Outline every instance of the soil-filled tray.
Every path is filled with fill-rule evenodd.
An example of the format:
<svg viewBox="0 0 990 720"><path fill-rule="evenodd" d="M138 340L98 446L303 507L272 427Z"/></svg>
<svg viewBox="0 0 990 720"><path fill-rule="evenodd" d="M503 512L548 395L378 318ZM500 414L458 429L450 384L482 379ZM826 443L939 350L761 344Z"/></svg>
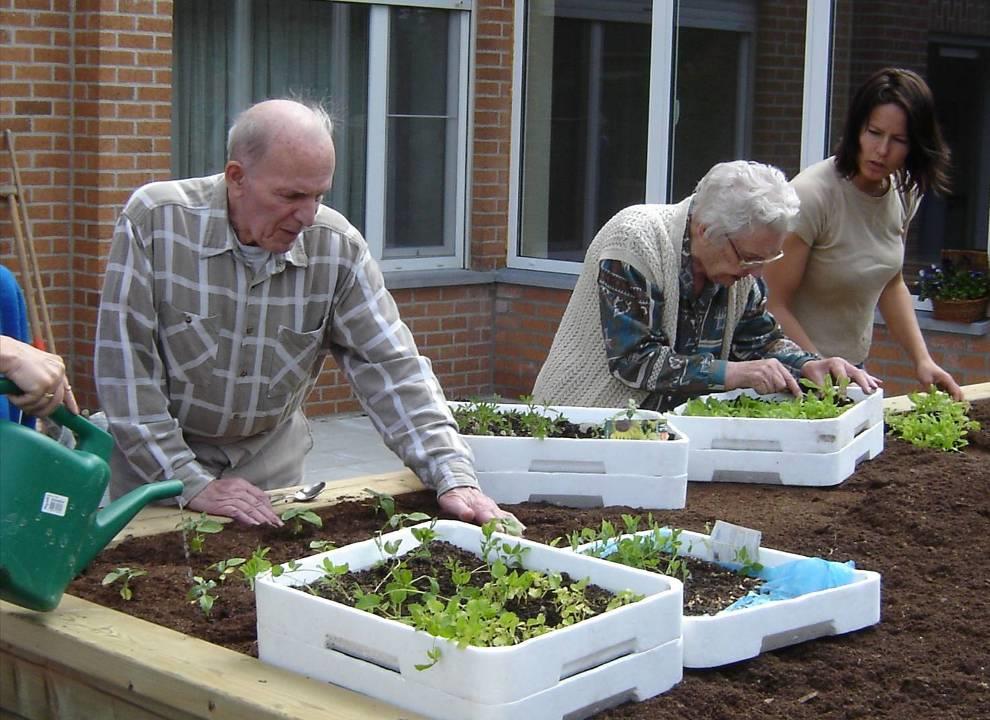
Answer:
<svg viewBox="0 0 990 720"><path fill-rule="evenodd" d="M629 589L645 598L514 645L499 647L464 647L407 626L297 589L321 577L324 558L339 566L345 562L352 571L370 567L383 557L378 543L369 540L299 560L299 567L278 577L262 576L256 586L259 657L262 661L370 695L429 716L439 718L510 718L521 711L526 717L559 718L585 716L606 705L632 698L642 700L669 689L681 678L681 585L677 580L575 554L530 541L505 538L528 549L523 559L524 568L566 573L573 579L589 578L593 584L615 593ZM454 521L436 523L438 539L476 553L483 537L478 527ZM400 556L418 545L409 528L381 536L381 543L401 541ZM417 669L439 647L441 659L429 669Z"/></svg>
<svg viewBox="0 0 990 720"><path fill-rule="evenodd" d="M461 435L473 450L479 482L486 493L499 503L545 502L568 507L597 507L619 505L632 507L673 509L685 507L689 439L675 424L669 423L673 436L666 440L644 440L554 437L548 438ZM574 424L601 424L624 411L617 409L585 408L552 405L546 412L555 417L558 413ZM662 414L639 410L636 417L661 420ZM502 411L520 410L526 406L503 403L495 406ZM455 407L465 404L450 402Z"/></svg>
<svg viewBox="0 0 990 720"><path fill-rule="evenodd" d="M877 572L854 569L849 583L816 591L790 598L704 615L686 614L683 619L684 663L687 668L709 668L752 658L767 651L826 636L846 633L875 624L880 621L880 599L881 577ZM715 560L711 536L691 531L680 531L678 553L710 562ZM755 561L767 568L776 568L795 561L809 559L797 554L760 547ZM595 544L587 544L576 548L576 552L589 552ZM643 531L637 535L646 535L651 531Z"/></svg>
<svg viewBox="0 0 990 720"><path fill-rule="evenodd" d="M825 487L840 484L850 476L863 461L873 459L884 450L884 433L882 391L866 394L856 386L847 389L850 407L837 417L821 419L795 419L685 416L686 404L674 409L672 416L678 427L682 427L691 439L688 460L688 480L692 482L731 482ZM749 389L704 396L724 400L732 400L742 395L767 401L789 397L779 394L761 396Z"/></svg>

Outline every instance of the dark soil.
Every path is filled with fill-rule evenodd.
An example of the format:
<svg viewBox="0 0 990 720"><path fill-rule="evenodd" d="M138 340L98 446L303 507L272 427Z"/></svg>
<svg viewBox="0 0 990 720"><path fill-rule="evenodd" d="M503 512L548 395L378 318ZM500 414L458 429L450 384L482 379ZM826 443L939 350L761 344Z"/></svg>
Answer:
<svg viewBox="0 0 990 720"><path fill-rule="evenodd" d="M811 718L926 718L976 720L990 716L990 401L979 401L969 414L985 428L969 435L970 444L961 454L919 449L888 437L885 451L836 488L816 488L714 483L690 483L685 510L653 510L658 523L700 532L717 519L761 530L765 547L841 561L854 560L858 567L882 573L882 620L877 626L841 636L825 638L767 653L742 663L705 671L686 671L682 682L660 697L600 713L597 718L717 720L747 716L783 720ZM286 531L231 527L207 538L204 554L187 564L180 532L147 540L132 540L102 554L68 592L243 652L253 652L255 625L253 596L244 583L231 579L224 584L212 615L208 620L185 597L192 571L201 575L210 563L233 556L248 557L256 547L272 546L270 559L279 562L312 554L308 541L325 537L339 546L365 539L383 524L366 502L348 502L322 513L326 525L282 546ZM604 517L620 525L623 512L646 515L646 511L615 508L580 510L526 503L509 507L527 526L526 537L545 542L584 527L598 527ZM124 603L115 588L99 585L105 573L122 565L150 571L133 582L134 599ZM436 512L432 494L421 492L397 497L400 511Z"/></svg>

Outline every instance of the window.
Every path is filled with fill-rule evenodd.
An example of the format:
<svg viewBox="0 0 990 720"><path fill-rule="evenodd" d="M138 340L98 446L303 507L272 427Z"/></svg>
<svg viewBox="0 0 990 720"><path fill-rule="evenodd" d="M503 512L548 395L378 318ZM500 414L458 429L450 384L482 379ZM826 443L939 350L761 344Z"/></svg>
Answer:
<svg viewBox="0 0 990 720"><path fill-rule="evenodd" d="M790 177L798 172L811 142L802 133L802 118L809 110L805 97L808 13L816 11L803 0L653 0L531 0L517 3L517 39L515 151L508 265L575 273L597 231L620 208L643 202L677 202L689 195L700 178L717 162L746 157L778 166ZM812 77L823 92L810 94L812 115L823 115L825 85ZM814 39L829 38L828 17L824 23L810 23ZM823 129L817 133L817 158L821 157Z"/></svg>
<svg viewBox="0 0 990 720"><path fill-rule="evenodd" d="M336 118L337 168L328 202L361 229L384 270L463 267L466 170L467 60L470 3L450 0L403 4L301 0L175 0L174 9L173 173L179 178L220 172L225 161L226 132L237 113L252 103L270 97L293 96L324 101Z"/></svg>

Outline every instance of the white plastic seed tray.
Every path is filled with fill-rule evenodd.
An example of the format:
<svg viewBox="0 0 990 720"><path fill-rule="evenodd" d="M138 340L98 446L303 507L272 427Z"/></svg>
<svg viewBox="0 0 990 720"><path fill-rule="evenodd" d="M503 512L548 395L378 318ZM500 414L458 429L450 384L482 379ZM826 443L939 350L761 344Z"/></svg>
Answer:
<svg viewBox="0 0 990 720"><path fill-rule="evenodd" d="M372 539L300 560L300 568L275 578L266 573L255 585L260 660L364 693L414 711L441 718L509 718L508 709L540 709L527 717L559 717L616 700L643 699L664 691L680 680L682 586L677 580L521 539L499 536L528 549L523 562L527 568L568 573L615 592L627 589L646 596L640 601L510 647L488 648L474 647L458 648L456 644L386 619L293 588L321 577L320 565L325 557L356 570L371 566L382 556ZM438 538L477 553L483 540L479 527L454 521L437 521ZM402 539L400 555L418 545L408 528L384 535L384 541ZM434 667L420 672L413 666L427 662L427 653L434 647L441 648L441 659Z"/></svg>
<svg viewBox="0 0 990 720"><path fill-rule="evenodd" d="M688 476L688 481L752 483L823 487L838 485L852 475L861 461L872 459L882 452L884 445L884 427L882 423L871 427L857 436L844 448L832 453L807 453L752 450L690 450Z"/></svg>
<svg viewBox="0 0 990 720"><path fill-rule="evenodd" d="M475 457L475 468L482 490L498 503L545 502L568 507L595 507L621 505L640 508L677 509L685 506L688 475L688 439L678 426L669 422L674 439L662 441L616 439L532 438L461 435L471 448ZM558 412L571 422L599 424L625 411L618 409L551 406L551 416ZM638 411L637 417L657 419L665 416L651 411ZM496 408L505 411L524 409L524 405L500 404ZM466 404L450 402L451 407Z"/></svg>
<svg viewBox="0 0 990 720"><path fill-rule="evenodd" d="M677 427L685 432L691 441L691 451L706 450L741 450L792 453L835 453L849 446L852 441L867 430L883 423L883 395L881 389L867 395L859 386L849 386L846 395L856 403L838 417L818 420L753 418L707 417L684 415L686 403L673 409L671 416ZM722 400L731 400L743 394L768 400L785 399L791 396L782 394L762 395L748 389L706 395Z"/></svg>
<svg viewBox="0 0 990 720"><path fill-rule="evenodd" d="M854 569L854 582L788 599L774 601L712 615L684 616L682 620L684 666L690 668L710 668L749 659L762 653L822 637L847 633L873 625L880 621L881 576L876 572ZM713 554L710 536L689 531L681 531L679 554L711 561ZM801 555L761 547L756 560L768 568L806 558ZM594 545L589 543L576 548L579 553Z"/></svg>

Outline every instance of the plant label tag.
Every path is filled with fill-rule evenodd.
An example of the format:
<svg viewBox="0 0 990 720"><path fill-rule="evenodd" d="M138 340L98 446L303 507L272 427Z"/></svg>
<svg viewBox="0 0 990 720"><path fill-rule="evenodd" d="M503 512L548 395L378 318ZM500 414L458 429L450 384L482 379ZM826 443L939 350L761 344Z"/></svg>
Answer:
<svg viewBox="0 0 990 720"><path fill-rule="evenodd" d="M762 534L760 531L717 520L710 536L712 544L713 560L725 563L743 563L747 561L753 562L758 561Z"/></svg>
<svg viewBox="0 0 990 720"><path fill-rule="evenodd" d="M43 497L41 512L48 514L56 515L60 517L64 517L67 509L69 498L66 496L49 492L46 492Z"/></svg>

